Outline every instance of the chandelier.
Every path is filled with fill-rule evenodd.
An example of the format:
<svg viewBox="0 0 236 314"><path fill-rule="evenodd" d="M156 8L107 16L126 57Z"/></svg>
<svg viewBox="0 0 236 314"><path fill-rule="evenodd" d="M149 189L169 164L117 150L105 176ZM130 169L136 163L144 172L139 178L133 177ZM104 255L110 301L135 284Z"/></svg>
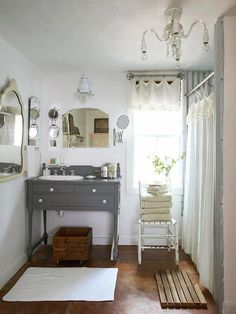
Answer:
<svg viewBox="0 0 236 314"><path fill-rule="evenodd" d="M145 61L148 57L147 52L147 47L145 39L148 32L152 32L156 37L159 41L163 41L167 43L167 57L171 57L175 59L177 63L177 66L179 66L181 55L181 40L188 37L191 33L194 26L199 23L203 25L203 48L206 52L209 48L209 36L206 24L203 20L196 21L191 24L187 33L185 34L182 24L181 25L180 20L182 13L182 9L178 8L171 8L166 10L165 11L166 21L166 25L164 29L162 37L160 37L154 29L146 30L143 32L141 44L141 59Z"/></svg>
<svg viewBox="0 0 236 314"><path fill-rule="evenodd" d="M86 102L90 96L94 96L94 94L92 92L92 84L90 80L84 75L82 75L80 79L79 88L78 87L77 91L79 94L80 99L82 102Z"/></svg>

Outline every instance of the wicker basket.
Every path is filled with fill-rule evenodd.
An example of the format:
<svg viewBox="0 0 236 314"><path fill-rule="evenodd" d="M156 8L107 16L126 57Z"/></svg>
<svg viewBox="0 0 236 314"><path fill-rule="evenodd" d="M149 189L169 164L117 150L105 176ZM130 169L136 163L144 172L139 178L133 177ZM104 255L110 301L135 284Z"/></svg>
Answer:
<svg viewBox="0 0 236 314"><path fill-rule="evenodd" d="M61 227L56 233L53 239L53 256L57 261L62 260L88 260L90 251L92 244L92 228L86 227Z"/></svg>

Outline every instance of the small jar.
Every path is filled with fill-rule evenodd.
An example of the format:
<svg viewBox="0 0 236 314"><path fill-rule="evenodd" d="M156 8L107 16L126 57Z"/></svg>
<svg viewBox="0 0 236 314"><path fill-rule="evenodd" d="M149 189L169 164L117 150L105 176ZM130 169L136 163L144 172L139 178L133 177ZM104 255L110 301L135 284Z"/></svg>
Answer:
<svg viewBox="0 0 236 314"><path fill-rule="evenodd" d="M101 177L103 178L107 178L108 176L108 168L105 166L104 165L101 169Z"/></svg>

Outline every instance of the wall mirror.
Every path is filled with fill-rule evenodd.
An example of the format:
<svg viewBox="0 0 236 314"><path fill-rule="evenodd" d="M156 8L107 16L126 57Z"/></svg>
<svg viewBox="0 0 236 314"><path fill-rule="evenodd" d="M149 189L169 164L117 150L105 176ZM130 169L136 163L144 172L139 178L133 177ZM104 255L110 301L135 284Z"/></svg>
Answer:
<svg viewBox="0 0 236 314"><path fill-rule="evenodd" d="M34 96L29 99L29 104L28 123L28 145L33 146L38 146L39 144L39 129L40 109L40 103L37 97Z"/></svg>
<svg viewBox="0 0 236 314"><path fill-rule="evenodd" d="M92 108L82 108L80 109L74 109L62 115L63 142L63 148L76 147L109 147L109 118L108 114L98 109Z"/></svg>
<svg viewBox="0 0 236 314"><path fill-rule="evenodd" d="M0 182L12 179L17 177L22 174L23 170L23 103L20 95L17 89L16 82L15 80L11 80L6 88L1 92L0 97Z"/></svg>

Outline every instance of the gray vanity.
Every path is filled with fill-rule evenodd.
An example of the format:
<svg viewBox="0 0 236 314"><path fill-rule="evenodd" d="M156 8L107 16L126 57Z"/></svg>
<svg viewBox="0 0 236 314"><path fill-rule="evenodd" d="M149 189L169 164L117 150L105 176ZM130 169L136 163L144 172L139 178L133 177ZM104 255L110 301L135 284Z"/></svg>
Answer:
<svg viewBox="0 0 236 314"><path fill-rule="evenodd" d="M110 212L114 216L113 241L111 255L111 260L116 260L118 249L118 223L120 207L120 179L91 179L73 180L73 179L66 181L47 180L43 180L38 178L33 178L26 180L27 188L27 204L29 215L29 232L28 257L31 258L33 249L43 241L47 244L48 235L47 232L47 211L95 211L93 212L105 211ZM43 215L44 231L43 235L39 241L33 245L32 242L32 235L33 215L35 211L43 211ZM77 225L84 224L80 220ZM99 215L99 212L94 214Z"/></svg>

